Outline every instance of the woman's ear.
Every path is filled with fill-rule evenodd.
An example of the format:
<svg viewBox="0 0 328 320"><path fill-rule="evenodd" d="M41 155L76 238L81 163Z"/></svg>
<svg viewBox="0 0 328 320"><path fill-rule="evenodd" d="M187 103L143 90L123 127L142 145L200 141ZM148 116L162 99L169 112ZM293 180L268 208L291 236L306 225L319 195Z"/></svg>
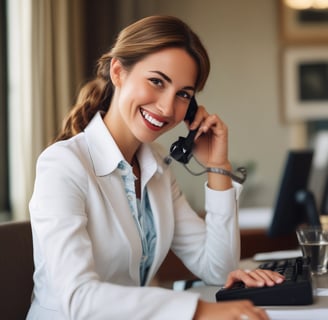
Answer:
<svg viewBox="0 0 328 320"><path fill-rule="evenodd" d="M119 87L121 84L121 82L122 76L125 71L120 61L116 58L112 58L111 61L110 74L112 82L115 87Z"/></svg>

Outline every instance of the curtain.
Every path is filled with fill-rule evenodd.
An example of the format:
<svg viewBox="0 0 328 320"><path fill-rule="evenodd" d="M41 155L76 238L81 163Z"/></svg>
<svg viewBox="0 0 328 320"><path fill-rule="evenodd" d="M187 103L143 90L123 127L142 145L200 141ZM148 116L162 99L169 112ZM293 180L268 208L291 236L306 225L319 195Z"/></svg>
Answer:
<svg viewBox="0 0 328 320"><path fill-rule="evenodd" d="M8 90L7 83L7 18L5 13L6 11L6 0L0 0L0 115L1 113L0 122L0 222L3 215L9 211L9 203L8 180L8 141L7 126L8 128L7 119L7 92Z"/></svg>
<svg viewBox="0 0 328 320"><path fill-rule="evenodd" d="M72 104L75 96L75 91L83 76L83 57L81 28L83 8L80 0L9 0L8 5L9 28L9 138L10 152L9 156L10 168L10 197L13 220L24 220L29 218L28 209L28 203L32 194L35 175L35 166L38 155L49 143L55 136L65 115Z"/></svg>
<svg viewBox="0 0 328 320"><path fill-rule="evenodd" d="M8 0L9 32L9 158L10 201L13 220L24 220L29 219L28 204L33 191L36 161L40 153L54 138L62 125L62 121L73 103L79 88L85 80L93 76L86 67L94 67L96 60L104 50L108 49L117 31L132 21L142 16L142 12L147 12L146 7L151 11L157 6L150 0L13 0Z"/></svg>

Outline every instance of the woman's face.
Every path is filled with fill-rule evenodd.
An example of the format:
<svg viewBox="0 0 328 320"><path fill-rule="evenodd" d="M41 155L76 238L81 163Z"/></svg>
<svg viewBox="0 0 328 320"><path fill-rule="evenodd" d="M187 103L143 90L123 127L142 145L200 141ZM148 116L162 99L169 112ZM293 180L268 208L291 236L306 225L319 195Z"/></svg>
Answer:
<svg viewBox="0 0 328 320"><path fill-rule="evenodd" d="M184 118L191 98L195 92L195 86L197 74L197 67L195 61L185 50L177 48L168 48L148 56L136 64L131 70L127 71L122 67L119 61L113 59L111 69L111 73L115 89L114 97L110 109L115 108L124 123L126 128L141 142L150 142L156 139L160 135L179 124Z"/></svg>

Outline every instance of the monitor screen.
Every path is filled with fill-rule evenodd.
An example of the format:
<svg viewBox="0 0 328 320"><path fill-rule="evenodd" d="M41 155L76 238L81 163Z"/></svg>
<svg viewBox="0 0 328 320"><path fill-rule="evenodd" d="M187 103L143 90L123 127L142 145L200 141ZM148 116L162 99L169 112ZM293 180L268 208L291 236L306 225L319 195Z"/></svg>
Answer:
<svg viewBox="0 0 328 320"><path fill-rule="evenodd" d="M268 230L268 235L271 237L275 237L294 233L299 224L308 222L307 212L305 206L298 201L296 195L301 191L306 191L308 187L308 182L311 170L313 154L313 150L303 150L299 151L289 151L285 163L285 167L282 173L281 180L277 195L276 201L273 212L272 220Z"/></svg>
<svg viewBox="0 0 328 320"><path fill-rule="evenodd" d="M322 190L323 188L322 196L320 204L320 213L323 215L328 216L328 175L326 172L324 175L325 179L324 184Z"/></svg>

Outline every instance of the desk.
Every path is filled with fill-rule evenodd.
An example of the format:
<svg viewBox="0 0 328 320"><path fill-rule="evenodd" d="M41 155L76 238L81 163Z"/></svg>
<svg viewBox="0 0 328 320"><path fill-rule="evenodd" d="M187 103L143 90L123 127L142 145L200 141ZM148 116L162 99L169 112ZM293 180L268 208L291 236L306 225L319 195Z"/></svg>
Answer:
<svg viewBox="0 0 328 320"><path fill-rule="evenodd" d="M324 318L317 317L303 318L306 319L313 319L317 320L324 319L328 319L328 301L328 296L319 296L314 298L314 304L305 306L277 306L264 307L268 312L273 311L287 311L296 310L301 312L305 310L309 312L309 310L325 309L327 310L327 314L324 315ZM210 302L215 302L215 295L219 288L216 286L202 286L198 287L189 289L189 291L198 292L203 300ZM313 277L313 288L328 288L328 274L325 275ZM255 262L251 259L241 260L240 267L242 269L253 269L258 266L259 262ZM287 318L290 319L297 319L295 318Z"/></svg>

